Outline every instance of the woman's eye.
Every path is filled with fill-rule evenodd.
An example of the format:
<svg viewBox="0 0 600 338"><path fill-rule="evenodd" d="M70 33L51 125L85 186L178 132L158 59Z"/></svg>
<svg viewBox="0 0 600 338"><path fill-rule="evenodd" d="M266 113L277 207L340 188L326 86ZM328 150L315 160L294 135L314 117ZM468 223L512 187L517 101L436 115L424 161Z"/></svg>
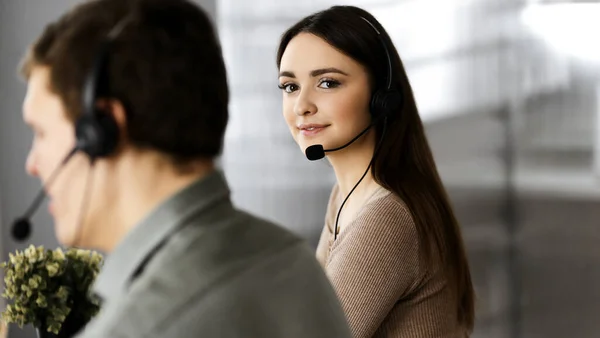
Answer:
<svg viewBox="0 0 600 338"><path fill-rule="evenodd" d="M292 93L292 92L297 90L298 89L296 85L294 84L282 84L284 85L279 85L278 87L283 90L287 93Z"/></svg>
<svg viewBox="0 0 600 338"><path fill-rule="evenodd" d="M339 86L339 82L332 80L324 80L320 82L319 87L327 89L335 88L335 87Z"/></svg>

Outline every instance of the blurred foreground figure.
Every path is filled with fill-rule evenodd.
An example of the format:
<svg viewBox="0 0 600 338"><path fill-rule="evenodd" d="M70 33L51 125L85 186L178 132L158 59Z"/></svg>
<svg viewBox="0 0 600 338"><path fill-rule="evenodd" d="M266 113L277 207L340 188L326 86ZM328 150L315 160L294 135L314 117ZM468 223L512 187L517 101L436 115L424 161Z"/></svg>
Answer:
<svg viewBox="0 0 600 338"><path fill-rule="evenodd" d="M47 189L57 237L63 245L99 249L108 255L93 290L102 300L101 312L79 333L79 337L117 338L246 337L268 338L349 337L350 332L340 305L325 274L307 245L293 234L281 227L238 210L232 205L226 179L214 166L213 159L220 154L228 118L228 91L225 67L217 37L207 15L189 0L95 0L78 6L48 26L31 47L22 65L22 73L29 83L22 116L35 134L26 167L30 174L47 183L58 166L62 171Z"/></svg>

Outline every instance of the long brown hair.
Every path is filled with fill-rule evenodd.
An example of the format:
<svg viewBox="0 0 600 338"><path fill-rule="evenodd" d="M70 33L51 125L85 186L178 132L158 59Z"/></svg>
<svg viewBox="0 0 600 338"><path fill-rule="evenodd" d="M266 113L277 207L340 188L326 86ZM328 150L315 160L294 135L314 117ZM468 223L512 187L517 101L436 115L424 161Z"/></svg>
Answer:
<svg viewBox="0 0 600 338"><path fill-rule="evenodd" d="M459 321L471 331L474 324L474 292L467 258L461 234L460 226L455 216L448 196L439 176L425 133L414 98L413 92L400 57L388 34L372 15L364 10L353 6L336 6L311 15L303 19L286 31L282 36L277 54L277 67L279 68L284 51L291 40L301 32L310 33L323 39L335 48L365 66L370 72L374 85L373 90L385 85L388 76L387 55L375 31L363 18L375 25L384 39L392 61L392 76L395 85L402 95L402 103L387 124L385 136L381 141L380 147L374 158L372 172L375 181L401 198L407 205L415 222L420 242L430 264L442 264L449 282L449 287L453 287L458 301L457 313ZM379 138L383 130L383 125L379 124L376 130Z"/></svg>

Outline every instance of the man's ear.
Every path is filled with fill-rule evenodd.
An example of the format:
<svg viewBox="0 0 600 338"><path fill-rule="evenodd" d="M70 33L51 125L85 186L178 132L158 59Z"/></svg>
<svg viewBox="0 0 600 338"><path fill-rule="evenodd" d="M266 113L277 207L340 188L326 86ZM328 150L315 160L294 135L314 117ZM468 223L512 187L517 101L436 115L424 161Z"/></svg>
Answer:
<svg viewBox="0 0 600 338"><path fill-rule="evenodd" d="M111 115L115 121L119 129L120 137L121 141L125 139L127 135L126 131L127 129L127 118L125 106L118 100L98 100L98 107L104 112Z"/></svg>
<svg viewBox="0 0 600 338"><path fill-rule="evenodd" d="M127 117L126 110L124 106L120 101L116 100L111 100L109 103L109 113L111 113L117 124L122 133L127 130Z"/></svg>

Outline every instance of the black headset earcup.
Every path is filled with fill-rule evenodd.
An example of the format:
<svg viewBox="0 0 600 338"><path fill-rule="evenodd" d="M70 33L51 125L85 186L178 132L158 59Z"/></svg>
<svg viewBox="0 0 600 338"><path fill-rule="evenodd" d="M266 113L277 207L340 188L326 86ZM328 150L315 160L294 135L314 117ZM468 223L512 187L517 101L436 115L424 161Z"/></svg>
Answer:
<svg viewBox="0 0 600 338"><path fill-rule="evenodd" d="M382 115L388 118L392 118L397 110L401 107L402 99L400 92L393 90L377 90L372 96L371 101L370 108L374 118L380 117Z"/></svg>
<svg viewBox="0 0 600 338"><path fill-rule="evenodd" d="M380 116L384 113L384 105L385 95L384 91L380 90L376 90L372 95L371 98L370 107L370 111L374 118L376 118Z"/></svg>
<svg viewBox="0 0 600 338"><path fill-rule="evenodd" d="M384 108L390 118L394 116L394 112L399 115L402 104L402 94L397 90L392 89L386 91L386 97L384 103L385 107Z"/></svg>
<svg viewBox="0 0 600 338"><path fill-rule="evenodd" d="M86 114L82 115L77 121L75 127L76 140L79 150L87 154L91 159L95 159L108 156L113 153L117 146L119 139L119 129L117 123L111 115L100 112L96 112L93 116Z"/></svg>

